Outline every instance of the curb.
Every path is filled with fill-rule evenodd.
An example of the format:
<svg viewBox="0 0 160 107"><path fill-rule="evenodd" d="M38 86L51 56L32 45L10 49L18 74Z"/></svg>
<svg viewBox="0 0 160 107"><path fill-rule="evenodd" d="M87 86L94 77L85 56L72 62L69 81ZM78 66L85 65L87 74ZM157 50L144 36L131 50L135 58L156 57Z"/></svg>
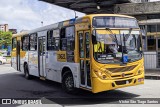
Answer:
<svg viewBox="0 0 160 107"><path fill-rule="evenodd" d="M160 75L156 76L157 75L145 75L145 79L149 79L156 80L160 80Z"/></svg>

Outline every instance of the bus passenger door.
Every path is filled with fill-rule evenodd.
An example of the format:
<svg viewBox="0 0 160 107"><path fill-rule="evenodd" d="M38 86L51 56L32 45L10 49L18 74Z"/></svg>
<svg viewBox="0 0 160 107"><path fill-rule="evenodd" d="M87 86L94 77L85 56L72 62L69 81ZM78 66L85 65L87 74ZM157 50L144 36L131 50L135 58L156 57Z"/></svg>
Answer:
<svg viewBox="0 0 160 107"><path fill-rule="evenodd" d="M45 68L45 53L46 49L45 51L46 47L45 49L46 45L46 42L45 44L46 37L39 37L38 40L38 60L39 58L38 62L39 74L40 77L46 77Z"/></svg>
<svg viewBox="0 0 160 107"><path fill-rule="evenodd" d="M91 66L90 68L90 31L88 30L86 31L82 31L78 32L79 42L79 48L80 64L80 83L82 87L85 87L91 89L91 83L90 70Z"/></svg>

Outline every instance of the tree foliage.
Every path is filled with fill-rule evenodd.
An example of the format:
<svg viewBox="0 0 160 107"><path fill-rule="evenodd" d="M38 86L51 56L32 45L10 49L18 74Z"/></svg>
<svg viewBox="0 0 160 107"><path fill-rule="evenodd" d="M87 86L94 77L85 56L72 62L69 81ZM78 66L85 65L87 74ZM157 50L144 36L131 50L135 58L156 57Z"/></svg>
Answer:
<svg viewBox="0 0 160 107"><path fill-rule="evenodd" d="M8 32L0 31L0 46L5 45L6 46L10 46L11 44L12 37L12 33L10 32Z"/></svg>

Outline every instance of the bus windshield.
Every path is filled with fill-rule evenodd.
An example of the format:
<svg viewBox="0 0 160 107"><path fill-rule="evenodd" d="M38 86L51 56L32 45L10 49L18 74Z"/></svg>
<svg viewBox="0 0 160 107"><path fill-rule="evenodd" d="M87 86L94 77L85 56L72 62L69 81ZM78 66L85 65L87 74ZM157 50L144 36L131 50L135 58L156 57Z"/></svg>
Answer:
<svg viewBox="0 0 160 107"><path fill-rule="evenodd" d="M142 55L141 50L141 43L140 32L138 31L131 31L130 34L128 30L120 30L120 34L101 34L102 30L94 30L92 35L96 37L96 43L94 43L94 56L95 60L96 60L101 63L121 63L123 55L127 56L128 57L128 61L126 62L132 62L141 59Z"/></svg>
<svg viewBox="0 0 160 107"><path fill-rule="evenodd" d="M105 27L112 28L139 28L138 24L136 19L132 18L123 17L119 17L105 16L96 16L98 17L94 17L93 20L93 27L96 28L105 28L103 27L107 28Z"/></svg>

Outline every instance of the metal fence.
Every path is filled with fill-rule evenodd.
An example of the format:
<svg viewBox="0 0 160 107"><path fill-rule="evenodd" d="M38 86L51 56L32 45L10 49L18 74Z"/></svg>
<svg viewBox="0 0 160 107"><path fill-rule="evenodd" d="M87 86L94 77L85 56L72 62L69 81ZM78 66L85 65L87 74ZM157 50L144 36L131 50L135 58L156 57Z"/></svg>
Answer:
<svg viewBox="0 0 160 107"><path fill-rule="evenodd" d="M156 69L158 65L157 60L157 52L144 52L144 63L145 69Z"/></svg>

